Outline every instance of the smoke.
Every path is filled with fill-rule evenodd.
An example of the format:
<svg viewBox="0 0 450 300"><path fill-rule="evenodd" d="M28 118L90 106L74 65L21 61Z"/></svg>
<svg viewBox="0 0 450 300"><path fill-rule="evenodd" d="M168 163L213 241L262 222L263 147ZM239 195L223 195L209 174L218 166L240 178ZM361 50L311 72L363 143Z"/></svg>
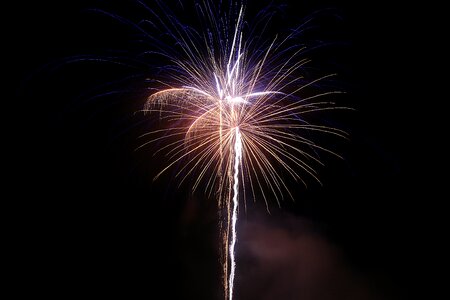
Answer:
<svg viewBox="0 0 450 300"><path fill-rule="evenodd" d="M238 299L283 300L297 299L308 300L318 299L323 300L343 299L348 300L366 300L385 299L373 288L365 277L353 270L345 260L342 252L322 235L318 231L311 222L289 215L277 217L259 215L246 221L242 220L239 225L238 258L238 265L236 281L236 294Z"/></svg>

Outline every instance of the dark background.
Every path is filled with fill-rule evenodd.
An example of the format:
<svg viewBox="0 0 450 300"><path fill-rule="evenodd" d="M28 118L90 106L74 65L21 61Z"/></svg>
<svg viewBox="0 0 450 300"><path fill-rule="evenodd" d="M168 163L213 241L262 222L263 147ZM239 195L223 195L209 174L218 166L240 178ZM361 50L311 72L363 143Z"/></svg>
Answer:
<svg viewBox="0 0 450 300"><path fill-rule="evenodd" d="M137 137L155 124L136 112L141 108L147 72L142 65L130 67L85 61L107 52L118 57L132 57L140 47L132 42L132 30L88 8L105 8L139 20L142 16L125 1L113 4L108 1L75 1L30 3L26 1L7 9L15 17L7 28L9 41L5 47L12 52L4 57L12 83L5 87L12 92L14 111L6 112L5 130L12 139L5 148L12 152L7 158L13 192L9 202L13 204L11 227L14 253L12 277L22 282L16 292L59 298L75 295L120 296L132 298L135 293L151 299L220 299L220 268L217 262L217 219L214 202L199 192L190 194L189 183L178 188L171 172L154 183L152 179L161 165L161 157L154 158L149 152L133 150L142 143ZM417 23L418 16L427 14L424 8L385 1L354 3L347 1L287 1L288 6L277 6L286 17L274 21L289 26L302 20L312 12L321 11L317 20L320 26L311 32L312 38L329 43L325 50L319 49L314 55L324 60L314 66L339 73L339 85L349 93L341 101L357 110L345 114L340 121L352 136L340 150L346 160L330 159L320 172L323 186L312 183L308 189L294 188L298 199L295 204L286 201L280 209L272 204L271 217L265 213L262 201L250 205L247 213L241 212L242 243L236 247L242 263L238 267L236 299L409 299L423 292L429 293L433 277L429 270L437 247L432 226L435 188L438 174L431 169L433 159L430 109L436 103L428 94L422 50L428 48L422 22ZM311 253L320 253L325 249L334 258L327 264L328 276L306 284L310 294L303 295L295 278L304 278L295 272L287 274L287 266L298 261L300 270ZM252 251L252 245L293 249L279 260L270 261L275 255ZM299 240L314 245L308 250L297 248ZM137 76L138 80L119 80L128 76ZM306 278L317 278L304 270ZM329 281L342 283L337 287Z"/></svg>

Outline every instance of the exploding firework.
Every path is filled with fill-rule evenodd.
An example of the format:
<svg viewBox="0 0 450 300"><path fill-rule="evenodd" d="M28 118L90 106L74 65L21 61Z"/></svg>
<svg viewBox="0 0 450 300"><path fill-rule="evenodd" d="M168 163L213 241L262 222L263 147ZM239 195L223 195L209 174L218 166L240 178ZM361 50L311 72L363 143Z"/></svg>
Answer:
<svg viewBox="0 0 450 300"><path fill-rule="evenodd" d="M315 168L321 162L317 153L321 151L338 155L317 143L311 137L312 133L322 133L345 137L347 133L332 127L311 123L308 117L316 112L338 108L329 98L340 91L329 91L310 94L303 92L335 74L320 77L307 81L301 71L310 60L304 57L305 47L291 43L298 30L283 38L273 37L269 40L262 40L263 31L257 34L244 23L245 6L241 3L229 4L228 11L219 6L215 7L209 0L197 4L198 15L202 18L203 31L199 32L170 17L164 18L153 14L156 20L153 26L160 26L175 42L177 51L167 51L162 48L155 53L171 61L171 65L164 69L166 80L158 81L162 88L149 96L144 108L144 113L156 113L171 126L144 134L148 140L141 147L160 141L168 141L157 150L166 153L168 164L159 173L156 178L169 169L184 163L177 171L180 184L188 178L194 178L193 191L204 186L209 196L217 199L223 242L223 280L225 299L232 299L236 264L235 258L236 230L239 203L246 203L246 197L262 197L267 205L269 197L273 196L279 204L285 194L293 198L286 182L286 176L305 184L305 175L319 181Z"/></svg>

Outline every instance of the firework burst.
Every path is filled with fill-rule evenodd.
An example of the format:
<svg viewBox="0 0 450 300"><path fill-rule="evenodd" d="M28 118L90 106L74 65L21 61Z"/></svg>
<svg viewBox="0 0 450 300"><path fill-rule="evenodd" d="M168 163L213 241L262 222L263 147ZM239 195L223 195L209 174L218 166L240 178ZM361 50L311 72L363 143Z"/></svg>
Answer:
<svg viewBox="0 0 450 300"><path fill-rule="evenodd" d="M304 57L305 47L290 43L298 30L283 38L277 37L263 41L253 37L254 33L244 22L245 5L232 3L226 12L208 1L197 4L198 15L202 18L203 32L195 31L175 19L154 16L159 24L176 43L177 52L160 50L156 53L171 61L171 65L165 69L166 80L158 81L162 88L149 96L144 108L144 113L156 113L170 124L168 128L152 131L143 136L149 140L140 147L163 140L168 141L156 151L165 153L169 162L159 173L156 178L169 169L184 163L177 171L180 184L188 178L195 178L193 190L204 187L209 196L217 199L219 210L224 249L222 258L225 299L232 299L236 263L234 253L239 196L243 196L242 204L249 195L254 199L260 196L267 203L272 196L279 204L285 194L293 198L286 182L286 176L305 184L305 175L319 181L315 166L322 164L317 153L324 152L338 155L313 141L310 133L324 133L346 138L346 133L338 129L311 122L308 117L316 112L338 108L330 99L340 91L329 91L311 94L304 92L333 74L306 81L302 71L309 60Z"/></svg>

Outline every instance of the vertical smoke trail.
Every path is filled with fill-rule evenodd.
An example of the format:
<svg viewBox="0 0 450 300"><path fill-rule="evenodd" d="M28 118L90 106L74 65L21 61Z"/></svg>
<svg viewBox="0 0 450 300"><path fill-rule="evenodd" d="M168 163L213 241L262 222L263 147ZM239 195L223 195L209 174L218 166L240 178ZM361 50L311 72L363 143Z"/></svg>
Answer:
<svg viewBox="0 0 450 300"><path fill-rule="evenodd" d="M234 148L235 152L234 165L234 180L233 189L234 193L233 198L233 205L231 230L232 232L231 243L229 251L230 252L231 268L229 279L229 300L232 300L233 296L233 286L235 274L235 266L236 268L235 255L234 250L236 242L236 228L237 216L239 184L238 178L239 172L239 163L241 159L242 155L242 146L241 135L238 126L235 129L235 143Z"/></svg>

